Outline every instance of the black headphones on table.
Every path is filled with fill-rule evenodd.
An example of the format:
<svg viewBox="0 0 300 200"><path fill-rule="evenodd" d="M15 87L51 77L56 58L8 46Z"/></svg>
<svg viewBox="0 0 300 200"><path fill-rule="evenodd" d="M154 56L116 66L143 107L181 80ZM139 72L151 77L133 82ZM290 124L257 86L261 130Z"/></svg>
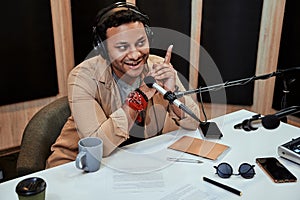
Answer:
<svg viewBox="0 0 300 200"><path fill-rule="evenodd" d="M126 2L117 2L108 7L105 8L99 11L96 17L95 25L93 27L93 43L94 49L98 51L102 57L106 59L107 60L109 60L108 51L107 53L106 48L104 44L104 38L101 38L101 37L97 29L99 26L103 25L106 20L117 12L123 10L129 10L137 14L143 18L145 22L144 27L145 25L145 30L150 46L152 42L154 34L149 26L149 17L146 15L140 12L138 8L134 4Z"/></svg>

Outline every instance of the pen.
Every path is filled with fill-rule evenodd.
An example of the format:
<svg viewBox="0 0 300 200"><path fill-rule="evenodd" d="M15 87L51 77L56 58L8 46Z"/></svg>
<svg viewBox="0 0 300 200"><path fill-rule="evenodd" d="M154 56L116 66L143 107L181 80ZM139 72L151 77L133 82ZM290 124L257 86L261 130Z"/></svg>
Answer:
<svg viewBox="0 0 300 200"><path fill-rule="evenodd" d="M212 184L219 187L224 189L237 195L241 196L242 194L242 192L229 186L223 184L210 179L206 177L203 177L203 180Z"/></svg>
<svg viewBox="0 0 300 200"><path fill-rule="evenodd" d="M170 161L181 162L196 163L204 163L200 160L195 159L181 158L175 158L169 157L166 159Z"/></svg>

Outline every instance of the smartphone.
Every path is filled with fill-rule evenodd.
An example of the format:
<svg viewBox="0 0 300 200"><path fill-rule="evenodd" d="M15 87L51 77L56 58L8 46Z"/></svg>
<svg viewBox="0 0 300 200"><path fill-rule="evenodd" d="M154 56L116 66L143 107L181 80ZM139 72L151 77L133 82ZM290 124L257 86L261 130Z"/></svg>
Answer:
<svg viewBox="0 0 300 200"><path fill-rule="evenodd" d="M280 163L278 159L274 157L266 157L262 158L256 158L256 162L270 178L276 183L295 182L297 181L297 178L281 163Z"/></svg>

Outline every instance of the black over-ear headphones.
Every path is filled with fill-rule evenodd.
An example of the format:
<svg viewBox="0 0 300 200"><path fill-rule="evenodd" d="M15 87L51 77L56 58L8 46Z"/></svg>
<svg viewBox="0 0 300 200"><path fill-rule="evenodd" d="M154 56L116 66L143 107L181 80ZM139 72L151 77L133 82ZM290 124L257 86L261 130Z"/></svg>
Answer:
<svg viewBox="0 0 300 200"><path fill-rule="evenodd" d="M149 26L149 20L148 16L140 12L138 8L133 4L126 2L117 2L108 7L103 9L99 11L98 15L97 13L95 24L93 28L93 43L94 49L98 51L102 57L109 61L109 56L103 41L105 40L105 38L101 38L101 34L99 34L99 32L98 27L99 27L104 24L105 21L111 16L117 12L123 10L129 10L141 16L144 21L145 31L150 45L151 45L153 38L153 33L150 27Z"/></svg>

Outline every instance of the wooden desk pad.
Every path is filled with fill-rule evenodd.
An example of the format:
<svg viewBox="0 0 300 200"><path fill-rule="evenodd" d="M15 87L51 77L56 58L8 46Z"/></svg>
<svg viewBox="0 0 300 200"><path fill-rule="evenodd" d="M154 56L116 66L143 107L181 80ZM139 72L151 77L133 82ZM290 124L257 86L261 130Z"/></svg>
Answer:
<svg viewBox="0 0 300 200"><path fill-rule="evenodd" d="M196 155L213 160L216 160L225 150L229 148L228 146L214 142L209 141L191 137L189 136L184 136L178 140L168 147L168 148Z"/></svg>

